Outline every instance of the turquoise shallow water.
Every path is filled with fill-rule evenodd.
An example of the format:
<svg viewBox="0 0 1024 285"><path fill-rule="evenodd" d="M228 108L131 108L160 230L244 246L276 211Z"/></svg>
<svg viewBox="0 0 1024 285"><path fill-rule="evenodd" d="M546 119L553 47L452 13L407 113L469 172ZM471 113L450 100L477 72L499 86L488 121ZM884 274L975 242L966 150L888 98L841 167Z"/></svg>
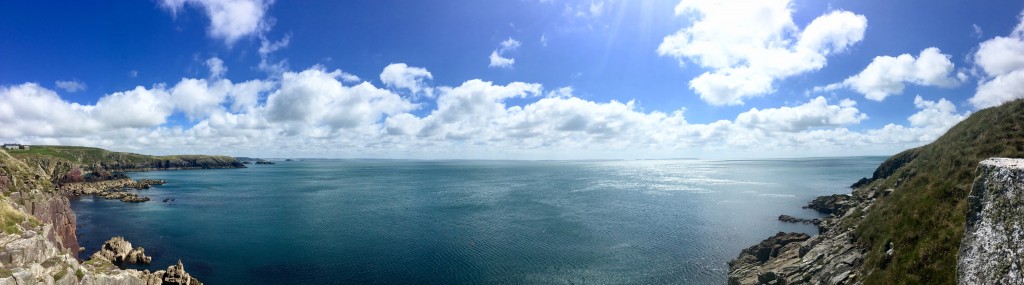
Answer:
<svg viewBox="0 0 1024 285"><path fill-rule="evenodd" d="M580 283L597 284L724 284L729 260L742 249L778 231L816 232L815 227L777 222L780 213L813 219L817 214L799 207L819 195L849 192L848 186L864 175L868 177L883 157L855 157L818 159L738 161L665 160L641 161L556 161L548 162L490 161L317 160L288 162L237 169L129 173L132 178L166 179L168 184L139 192L153 201L135 204L82 197L71 203L78 217L80 241L90 254L111 236L122 235L154 257L150 270L165 268L181 257L188 271L209 284L311 284L336 283L463 284L495 283L508 284Z"/></svg>

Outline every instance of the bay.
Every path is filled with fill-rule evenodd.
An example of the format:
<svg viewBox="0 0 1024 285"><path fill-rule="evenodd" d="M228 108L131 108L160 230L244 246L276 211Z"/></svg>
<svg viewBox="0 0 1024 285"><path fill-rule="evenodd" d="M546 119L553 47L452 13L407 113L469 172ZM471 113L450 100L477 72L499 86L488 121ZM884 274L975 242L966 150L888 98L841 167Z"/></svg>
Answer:
<svg viewBox="0 0 1024 285"><path fill-rule="evenodd" d="M815 226L778 222L780 213L806 218L821 217L816 212L799 208L815 196L849 192L849 185L872 172L885 157L850 157L773 160L723 161L687 160L541 161L304 160L229 169L128 173L134 179L164 179L169 183L139 192L153 201L133 204L84 196L71 202L78 219L80 243L87 248L84 258L112 236L123 236L155 258L152 265L132 268L158 270L182 260L190 273L208 284L320 284L343 283L412 284L639 284L725 284L728 260L736 257L739 251L779 231L816 233Z"/></svg>

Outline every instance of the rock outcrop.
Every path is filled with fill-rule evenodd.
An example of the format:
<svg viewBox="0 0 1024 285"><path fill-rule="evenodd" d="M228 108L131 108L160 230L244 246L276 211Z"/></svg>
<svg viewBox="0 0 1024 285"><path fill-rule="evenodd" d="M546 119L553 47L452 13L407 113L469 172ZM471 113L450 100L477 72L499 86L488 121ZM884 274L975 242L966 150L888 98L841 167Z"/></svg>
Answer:
<svg viewBox="0 0 1024 285"><path fill-rule="evenodd" d="M850 195L838 194L827 196L821 196L816 198L802 208L812 209L824 214L833 214L842 215L844 211L850 208L848 201L850 197Z"/></svg>
<svg viewBox="0 0 1024 285"><path fill-rule="evenodd" d="M162 282L162 284L187 285L201 285L201 282L193 277L185 271L180 259L177 264L169 266L167 270L160 270L153 273L154 276L158 276Z"/></svg>
<svg viewBox="0 0 1024 285"><path fill-rule="evenodd" d="M104 243L99 251L95 252L91 258L103 258L115 264L131 263L136 264L149 264L153 257L146 256L144 248L141 247L133 248L131 243L126 240L122 237L114 237Z"/></svg>
<svg viewBox="0 0 1024 285"><path fill-rule="evenodd" d="M991 158L981 162L978 167L977 174L968 202L967 221L958 257L957 272L957 284L1024 284L1024 159Z"/></svg>
<svg viewBox="0 0 1024 285"><path fill-rule="evenodd" d="M73 195L94 195L106 199L120 200L124 202L129 202L136 203L150 201L149 197L141 197L135 193L125 191L125 189L140 189L138 190L148 189L153 185L164 185L166 182L162 180L142 179L137 181L129 178L120 178L118 179L90 182L81 182L61 184L58 189L63 192Z"/></svg>
<svg viewBox="0 0 1024 285"><path fill-rule="evenodd" d="M780 215L778 218L779 221L791 223L797 223L808 224L819 225L821 221L820 219L807 219L799 218L788 215Z"/></svg>

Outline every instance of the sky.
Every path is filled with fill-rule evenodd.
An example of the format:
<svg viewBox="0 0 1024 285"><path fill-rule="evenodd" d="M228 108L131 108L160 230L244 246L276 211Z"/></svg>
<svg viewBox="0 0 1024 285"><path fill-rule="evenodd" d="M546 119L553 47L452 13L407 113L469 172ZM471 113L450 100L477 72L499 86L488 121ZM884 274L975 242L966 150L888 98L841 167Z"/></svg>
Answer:
<svg viewBox="0 0 1024 285"><path fill-rule="evenodd" d="M12 143L91 146L149 154L217 154L264 157L455 159L630 159L685 158L730 159L829 156L887 155L929 143L970 114L1024 96L1024 1L740 0L644 0L374 1L159 0L155 1L5 1L0 4L0 141Z"/></svg>

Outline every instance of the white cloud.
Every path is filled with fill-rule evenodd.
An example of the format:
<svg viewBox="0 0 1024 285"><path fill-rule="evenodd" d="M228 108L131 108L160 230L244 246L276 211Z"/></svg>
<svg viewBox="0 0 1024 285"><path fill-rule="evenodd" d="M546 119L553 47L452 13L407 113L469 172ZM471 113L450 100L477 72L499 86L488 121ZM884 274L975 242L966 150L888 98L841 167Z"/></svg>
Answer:
<svg viewBox="0 0 1024 285"><path fill-rule="evenodd" d="M209 70L211 79L216 79L223 78L227 71L227 67L224 66L224 61L216 57L212 57L204 61Z"/></svg>
<svg viewBox="0 0 1024 285"><path fill-rule="evenodd" d="M978 109L999 105L1003 103L1024 97L1024 12L1021 13L1017 27L1006 37L996 37L981 43L978 50L974 55L975 64L984 72L985 77L980 79L976 94L969 101Z"/></svg>
<svg viewBox="0 0 1024 285"><path fill-rule="evenodd" d="M260 58L260 62L257 67L261 70L269 73L273 76L278 76L288 70L288 64L287 60L282 60L275 62L271 62L271 54L288 46L290 42L290 35L284 36L281 40L275 41L268 40L266 37L261 35L260 40L261 45L258 51Z"/></svg>
<svg viewBox="0 0 1024 285"><path fill-rule="evenodd" d="M33 83L25 83L20 85L0 87L0 126L0 137L9 138L32 136L82 136L94 132L99 129L100 123L89 115L92 107L67 102L60 98L58 94Z"/></svg>
<svg viewBox="0 0 1024 285"><path fill-rule="evenodd" d="M114 93L101 97L95 106L92 114L106 126L116 128L137 128L154 127L164 124L173 111L174 105L170 103L170 94L160 86L148 89L138 86L132 90Z"/></svg>
<svg viewBox="0 0 1024 285"><path fill-rule="evenodd" d="M805 131L813 128L834 127L857 124L868 118L866 114L861 113L855 107L856 103L851 100L842 100L839 105L829 105L824 97L819 96L802 105L791 107L784 107L760 110L754 108L738 115L735 121L739 125L773 131L783 131L790 132Z"/></svg>
<svg viewBox="0 0 1024 285"><path fill-rule="evenodd" d="M966 112L962 114L958 113L955 106L949 101L945 99L941 99L938 101L926 101L919 95L915 97L914 105L919 111L907 119L912 124L908 127L901 125L889 124L878 130L870 130L866 132L870 139L871 143L916 142L929 142L936 139L958 123L969 116L971 112Z"/></svg>
<svg viewBox="0 0 1024 285"><path fill-rule="evenodd" d="M210 114L216 112L223 110L222 104L226 99L232 84L227 80L217 80L209 83L206 79L195 79L183 78L170 91L173 106L187 115L189 119L194 120L204 118Z"/></svg>
<svg viewBox="0 0 1024 285"><path fill-rule="evenodd" d="M855 131L846 128L868 120L852 100L830 101L821 96L795 106L755 109L737 115L735 119L701 123L686 122L683 109L668 112L644 111L636 101L593 101L574 96L571 86L546 91L540 84L520 82L501 84L473 78L455 86L433 86L436 96L421 106L370 82L347 83L344 72L316 66L305 70L282 73L280 78L233 83L226 79L183 78L170 89L159 83L151 88L139 87L102 96L96 105L72 104L53 91L31 83L0 87L0 139L31 143L87 145L150 153L214 153L236 155L346 157L440 158L621 158L697 156L706 158L878 154L887 154L929 142L964 117L949 100L928 101L918 97L914 106L920 110L904 124L891 124L879 129ZM167 122L176 113L190 117L190 122ZM413 78L424 78L425 70L415 72ZM427 110L418 110L423 106L434 106Z"/></svg>
<svg viewBox="0 0 1024 285"><path fill-rule="evenodd" d="M59 80L54 83L56 87L64 90L69 93L72 93L84 90L88 87L86 84L77 80L73 80L63 81Z"/></svg>
<svg viewBox="0 0 1024 285"><path fill-rule="evenodd" d="M919 94L914 101L915 107L922 110L908 118L912 127L918 127L929 128L939 130L943 133L949 128L966 118L967 115L961 115L956 112L956 107L949 101L943 98L938 101L930 101L924 100Z"/></svg>
<svg viewBox="0 0 1024 285"><path fill-rule="evenodd" d="M713 105L741 105L745 99L771 93L775 81L806 72L818 70L825 66L827 56L844 51L850 46L862 40L868 22L864 16L845 11L834 11L816 18L802 30L793 23L791 0L757 0L724 2L712 0L682 1L675 8L676 15L688 15L692 21L690 25L664 38L657 51L660 55L674 57L682 63L687 60L710 70L690 81L690 86L705 101Z"/></svg>
<svg viewBox="0 0 1024 285"><path fill-rule="evenodd" d="M511 68L515 62L515 58L508 58L504 57L505 53L513 51L517 49L521 46L520 42L512 38L508 38L508 39L500 43L498 48L491 53L489 58L490 60L489 67L506 68Z"/></svg>
<svg viewBox="0 0 1024 285"><path fill-rule="evenodd" d="M503 57L496 51L492 51L489 57L490 62L488 67L509 68L514 65L515 61L513 58L507 58Z"/></svg>
<svg viewBox="0 0 1024 285"><path fill-rule="evenodd" d="M226 45L230 46L242 38L254 35L269 29L266 17L267 10L273 1L251 0L162 0L161 5L171 11L174 16L188 4L203 9L210 21L207 32L211 37L223 40Z"/></svg>
<svg viewBox="0 0 1024 285"><path fill-rule="evenodd" d="M902 94L906 83L910 83L923 86L952 87L958 86L961 81L953 77L954 65L950 60L950 56L942 53L938 48L930 47L921 51L917 58L909 54L903 54L896 57L888 56L876 56L864 70L840 83L831 84L824 87L815 87L815 91L830 91L843 87L848 87L864 95L868 99L876 101L882 101L890 95ZM956 76L963 78L960 74Z"/></svg>
<svg viewBox="0 0 1024 285"><path fill-rule="evenodd" d="M425 91L430 97L431 90L427 85L425 81L433 78L431 73L424 68L416 67L410 67L404 63L392 63L384 68L380 76L381 82L386 86L399 89L405 89L415 94Z"/></svg>
<svg viewBox="0 0 1024 285"><path fill-rule="evenodd" d="M326 135L332 134L341 129L358 129L377 124L384 116L409 111L415 108L414 104L387 90L377 88L366 82L353 86L346 86L339 80L343 73L338 70L329 72L316 68L298 72L286 72L282 76L280 88L267 97L267 118L271 121L285 124L284 133L291 135L299 134Z"/></svg>

